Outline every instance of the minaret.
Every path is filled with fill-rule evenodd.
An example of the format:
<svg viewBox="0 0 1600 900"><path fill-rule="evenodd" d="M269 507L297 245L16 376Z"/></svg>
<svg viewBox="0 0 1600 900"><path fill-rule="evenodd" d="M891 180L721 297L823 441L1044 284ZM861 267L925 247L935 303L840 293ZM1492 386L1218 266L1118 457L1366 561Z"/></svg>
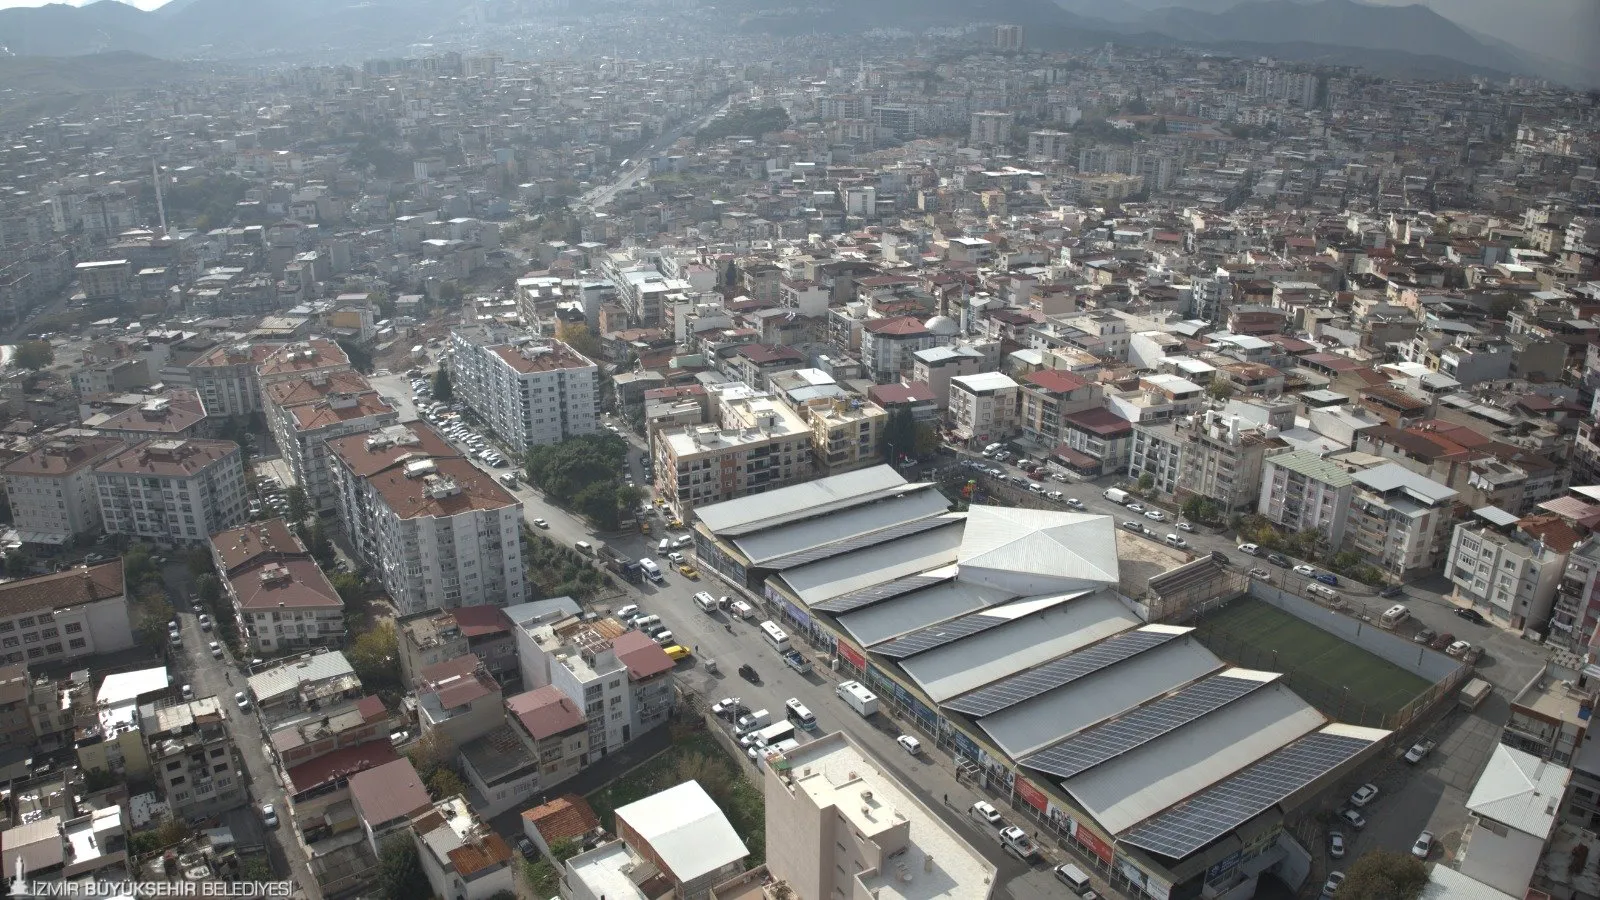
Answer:
<svg viewBox="0 0 1600 900"><path fill-rule="evenodd" d="M161 179L156 161L152 157L152 171L158 212L160 231L163 238L167 237L167 223L165 215Z"/></svg>

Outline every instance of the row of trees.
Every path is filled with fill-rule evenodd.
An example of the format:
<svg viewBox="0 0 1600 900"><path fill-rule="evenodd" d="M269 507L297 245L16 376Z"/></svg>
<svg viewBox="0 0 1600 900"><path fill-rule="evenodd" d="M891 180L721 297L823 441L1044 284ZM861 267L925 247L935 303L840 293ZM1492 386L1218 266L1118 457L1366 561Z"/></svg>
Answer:
<svg viewBox="0 0 1600 900"><path fill-rule="evenodd" d="M1319 564L1336 574L1369 584L1381 584L1386 579L1382 570L1365 562L1359 554L1349 551L1343 551L1329 544L1327 534L1319 529L1286 534L1268 519L1258 514L1234 516L1232 523L1239 542L1252 542L1268 549Z"/></svg>

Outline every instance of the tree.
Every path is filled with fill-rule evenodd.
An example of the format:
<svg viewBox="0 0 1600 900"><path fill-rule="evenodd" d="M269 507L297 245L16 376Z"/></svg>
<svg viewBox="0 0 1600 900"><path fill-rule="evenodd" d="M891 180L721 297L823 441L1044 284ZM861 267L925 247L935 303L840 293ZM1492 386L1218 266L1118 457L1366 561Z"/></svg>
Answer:
<svg viewBox="0 0 1600 900"><path fill-rule="evenodd" d="M357 574L346 572L334 574L330 581L347 608L357 606L364 602L366 595L365 583Z"/></svg>
<svg viewBox="0 0 1600 900"><path fill-rule="evenodd" d="M593 360L600 360L604 354L604 350L599 339L586 324L568 324L563 322L558 324L556 333L558 338L566 343L578 352Z"/></svg>
<svg viewBox="0 0 1600 900"><path fill-rule="evenodd" d="M899 456L914 454L917 442L917 427L909 408L900 407L890 411L883 434L883 450L886 461L892 464L898 460Z"/></svg>
<svg viewBox="0 0 1600 900"><path fill-rule="evenodd" d="M453 398L453 389L449 372L446 367L442 366L436 372L433 382L433 397L440 402L450 402Z"/></svg>
<svg viewBox="0 0 1600 900"><path fill-rule="evenodd" d="M1214 379L1209 386L1207 390L1208 395L1214 400L1225 400L1233 396L1235 389L1231 383L1222 379Z"/></svg>
<svg viewBox="0 0 1600 900"><path fill-rule="evenodd" d="M615 530L619 525L619 487L614 478L590 483L580 489L572 498L572 505L574 509L591 520L600 530Z"/></svg>
<svg viewBox="0 0 1600 900"><path fill-rule="evenodd" d="M563 838L549 845L550 856L556 861L563 863L582 850L581 845L575 840L571 838Z"/></svg>
<svg viewBox="0 0 1600 900"><path fill-rule="evenodd" d="M213 561L209 552L204 548L197 547L189 551L186 555L186 561L190 574L197 578L213 571Z"/></svg>
<svg viewBox="0 0 1600 900"><path fill-rule="evenodd" d="M320 519L313 523L307 538L307 544L308 550L317 563L324 568L331 567L336 560L336 555L331 541L327 535L323 524Z"/></svg>
<svg viewBox="0 0 1600 900"><path fill-rule="evenodd" d="M391 620L382 620L371 630L357 637L351 645L347 655L355 674L370 688L380 686L397 687L402 682L398 662L398 649L396 631Z"/></svg>
<svg viewBox="0 0 1600 900"><path fill-rule="evenodd" d="M213 605L221 599L221 590L220 581L215 575L207 573L196 578L196 594L201 601L208 605Z"/></svg>
<svg viewBox="0 0 1600 900"><path fill-rule="evenodd" d="M189 836L190 830L185 822L169 817L162 822L157 832L160 846L167 847L181 842Z"/></svg>
<svg viewBox="0 0 1600 900"><path fill-rule="evenodd" d="M1340 891L1341 900L1415 900L1421 893L1429 879L1424 863L1409 854L1382 850L1367 851L1347 872L1347 879Z"/></svg>
<svg viewBox="0 0 1600 900"><path fill-rule="evenodd" d="M443 799L465 793L466 786L462 778L455 772L448 768L438 768L427 781L428 789L435 799Z"/></svg>
<svg viewBox="0 0 1600 900"><path fill-rule="evenodd" d="M54 360L53 347L47 341L29 341L18 346L15 352L14 361L22 368L35 371L48 367Z"/></svg>
<svg viewBox="0 0 1600 900"><path fill-rule="evenodd" d="M1141 492L1149 492L1155 487L1155 480L1153 474L1149 473L1144 473L1140 475L1138 482L1138 487Z"/></svg>
<svg viewBox="0 0 1600 900"><path fill-rule="evenodd" d="M289 488L287 493L288 517L291 523L301 522L308 516L310 511L308 499L303 488L297 484Z"/></svg>
<svg viewBox="0 0 1600 900"><path fill-rule="evenodd" d="M432 895L432 888L422 867L416 845L409 835L393 837L384 844L379 860L379 891L388 900L411 900Z"/></svg>

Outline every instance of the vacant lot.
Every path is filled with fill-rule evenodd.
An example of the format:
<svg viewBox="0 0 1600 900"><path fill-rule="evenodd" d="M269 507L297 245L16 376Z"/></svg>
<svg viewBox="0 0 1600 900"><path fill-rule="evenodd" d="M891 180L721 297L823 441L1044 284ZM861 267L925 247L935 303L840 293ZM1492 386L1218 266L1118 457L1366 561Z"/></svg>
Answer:
<svg viewBox="0 0 1600 900"><path fill-rule="evenodd" d="M1290 686L1325 713L1343 721L1377 726L1383 718L1404 706L1429 686L1423 679L1290 614L1253 598L1241 598L1195 622L1202 642L1218 656L1245 667L1288 673Z"/></svg>

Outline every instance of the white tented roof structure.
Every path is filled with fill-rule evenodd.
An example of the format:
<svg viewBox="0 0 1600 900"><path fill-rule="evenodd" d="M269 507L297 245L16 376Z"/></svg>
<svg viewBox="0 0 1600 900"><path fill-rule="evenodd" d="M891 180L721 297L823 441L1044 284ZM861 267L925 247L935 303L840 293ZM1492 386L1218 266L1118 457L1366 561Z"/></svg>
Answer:
<svg viewBox="0 0 1600 900"><path fill-rule="evenodd" d="M1019 595L1101 588L1116 584L1120 578L1115 536L1109 516L1003 507L975 506L970 508L958 559L962 579L1005 589Z"/></svg>
<svg viewBox="0 0 1600 900"><path fill-rule="evenodd" d="M1555 825L1558 808L1572 774L1571 769L1546 762L1531 754L1497 743L1487 765L1474 786L1466 804L1468 811L1543 840L1547 839Z"/></svg>
<svg viewBox="0 0 1600 900"><path fill-rule="evenodd" d="M616 817L647 843L678 881L687 883L747 856L749 851L722 812L696 781L686 781L676 786L617 809Z"/></svg>

